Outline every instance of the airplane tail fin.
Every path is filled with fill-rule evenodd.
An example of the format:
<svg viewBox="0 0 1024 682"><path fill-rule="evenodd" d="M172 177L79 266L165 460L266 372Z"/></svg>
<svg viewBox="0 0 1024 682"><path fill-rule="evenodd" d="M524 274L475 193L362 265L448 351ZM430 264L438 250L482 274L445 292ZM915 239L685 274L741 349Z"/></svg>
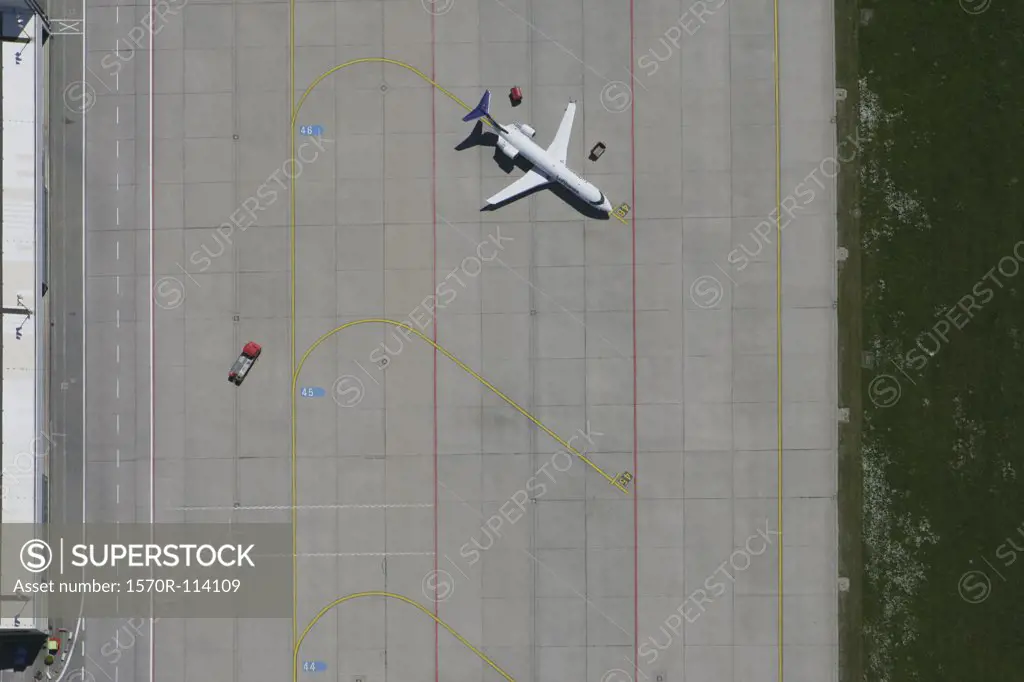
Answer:
<svg viewBox="0 0 1024 682"><path fill-rule="evenodd" d="M489 113L491 94L489 90L486 90L479 103L474 109L464 116L462 120L467 122L486 117L487 119L491 118Z"/></svg>

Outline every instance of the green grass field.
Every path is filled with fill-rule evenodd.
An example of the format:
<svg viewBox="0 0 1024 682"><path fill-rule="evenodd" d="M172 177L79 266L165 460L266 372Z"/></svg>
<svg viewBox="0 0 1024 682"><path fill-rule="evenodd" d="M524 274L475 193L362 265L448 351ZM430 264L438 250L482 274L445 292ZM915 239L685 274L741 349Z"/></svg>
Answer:
<svg viewBox="0 0 1024 682"><path fill-rule="evenodd" d="M843 680L995 681L1020 679L1024 661L1024 467L1024 120L1024 4L1007 0L894 0L856 4L836 1L840 86L851 89L851 111L840 111L839 122L869 140L853 166L846 168L840 202L841 237L854 251L841 280L843 402L856 415L840 438L842 572L851 577L851 591L843 603Z"/></svg>

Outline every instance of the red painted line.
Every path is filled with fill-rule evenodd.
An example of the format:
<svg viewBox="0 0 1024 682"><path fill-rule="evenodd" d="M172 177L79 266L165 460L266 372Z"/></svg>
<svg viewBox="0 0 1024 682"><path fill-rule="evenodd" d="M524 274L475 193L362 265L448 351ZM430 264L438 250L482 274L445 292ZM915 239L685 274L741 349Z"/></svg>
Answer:
<svg viewBox="0 0 1024 682"><path fill-rule="evenodd" d="M633 356L633 421L634 425L633 448L633 492L634 568L634 654L635 678L639 678L639 562L638 487L639 478L638 463L637 354L637 309L636 264L636 191L635 100L634 49L635 35L634 12L635 0L630 0L630 91L632 95L630 99L631 179L631 219L630 219L632 248L631 257L632 281L632 334Z"/></svg>
<svg viewBox="0 0 1024 682"><path fill-rule="evenodd" d="M438 312L435 305L433 324L433 340L435 344L433 351L433 493L434 497L433 514L434 552L433 562L434 588L434 616L438 617L438 461L438 416L437 399L438 389L437 366ZM431 176L432 188L432 294L436 291L437 241L436 173L436 88L431 86L432 156L432 172ZM431 80L437 83L435 51L436 41L435 24L436 16L431 11ZM435 682L439 682L439 625L435 620Z"/></svg>
<svg viewBox="0 0 1024 682"><path fill-rule="evenodd" d="M151 383L149 413L150 429L150 543L154 542L154 532L156 501L155 496L155 430L156 412L155 407L156 379L155 362L156 358L155 311L155 297L153 290L155 275L155 251L154 244L155 228L154 121L154 84L155 34L151 25L149 31L149 45L148 74L149 82L148 115L149 137L148 141L149 163L148 169L149 267L149 299L150 317L149 322L150 344L150 379ZM154 682L156 667L155 662L156 620L154 616L153 597L151 593L150 598L150 633L148 649L148 666L149 682ZM153 16L154 0L149 0L149 17ZM85 333L83 326L83 339Z"/></svg>

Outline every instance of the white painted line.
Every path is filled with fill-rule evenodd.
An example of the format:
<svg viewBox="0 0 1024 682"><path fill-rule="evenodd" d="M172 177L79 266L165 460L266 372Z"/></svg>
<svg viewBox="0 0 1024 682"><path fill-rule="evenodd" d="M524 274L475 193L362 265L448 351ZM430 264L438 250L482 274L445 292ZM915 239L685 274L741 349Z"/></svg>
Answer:
<svg viewBox="0 0 1024 682"><path fill-rule="evenodd" d="M115 123L119 125L119 105L116 105L115 110Z"/></svg>
<svg viewBox="0 0 1024 682"><path fill-rule="evenodd" d="M120 486L118 483L116 486L116 503L119 504L120 498Z"/></svg>
<svg viewBox="0 0 1024 682"><path fill-rule="evenodd" d="M119 90L119 72L115 72L115 90Z"/></svg>
<svg viewBox="0 0 1024 682"><path fill-rule="evenodd" d="M117 309L116 312L116 325L118 329L120 326L120 316L119 309Z"/></svg>
<svg viewBox="0 0 1024 682"><path fill-rule="evenodd" d="M113 679L107 671L101 666L89 655L83 651L85 658L104 674L107 678L113 682ZM86 673L83 661L83 666L81 670L81 677L77 678L82 680L89 679L96 679L89 673L89 677L85 677ZM117 636L115 632L115 640ZM73 677L68 679L75 679ZM83 643L83 649L84 647L84 641Z"/></svg>
<svg viewBox="0 0 1024 682"><path fill-rule="evenodd" d="M115 7L115 23L119 23L119 5L118 5L116 6Z"/></svg>
<svg viewBox="0 0 1024 682"><path fill-rule="evenodd" d="M115 150L116 158L119 158L119 140L115 140Z"/></svg>
<svg viewBox="0 0 1024 682"><path fill-rule="evenodd" d="M119 296L120 294L120 279L119 275L115 276L116 286L116 292Z"/></svg>
<svg viewBox="0 0 1024 682"><path fill-rule="evenodd" d="M118 447L115 452L115 456L116 466L118 469L120 465L120 450Z"/></svg>
<svg viewBox="0 0 1024 682"><path fill-rule="evenodd" d="M115 188L118 192L119 190L119 172L115 172Z"/></svg>
<svg viewBox="0 0 1024 682"><path fill-rule="evenodd" d="M116 225L120 225L119 212L119 207L115 207L115 221Z"/></svg>
<svg viewBox="0 0 1024 682"><path fill-rule="evenodd" d="M120 348L118 344L116 347L116 362L120 364Z"/></svg>
<svg viewBox="0 0 1024 682"><path fill-rule="evenodd" d="M115 414L116 424L116 431L119 435L120 431L120 419L119 414Z"/></svg>
<svg viewBox="0 0 1024 682"><path fill-rule="evenodd" d="M81 178L82 264L82 289L81 312L83 321L89 319L86 295L87 276L89 271L87 267L87 222L88 208L87 179L87 163L88 115L81 118L82 125ZM86 431L88 390L87 337L86 327L83 325L82 344L82 419L83 431L81 499L81 516L83 523L88 520L87 503L88 436ZM81 81L86 82L88 55L88 32L83 30L82 41L82 64ZM75 638L79 637L79 626L84 634L85 624L83 613L85 600L83 596L75 628ZM83 27L88 25L87 16L87 0L81 0L81 14ZM58 682L70 668L69 660L58 676ZM81 641L81 656L85 656L84 641ZM85 680L85 669L83 660L81 679Z"/></svg>
<svg viewBox="0 0 1024 682"><path fill-rule="evenodd" d="M116 393L115 397L119 400L120 394L120 385L119 378L115 378L115 385Z"/></svg>
<svg viewBox="0 0 1024 682"><path fill-rule="evenodd" d="M432 504L426 503L404 504L335 504L313 505L297 505L294 509L299 510L373 509L394 508L433 508ZM233 511L258 510L262 511L279 510L292 510L292 505L266 505L264 506L194 506L174 507L172 511Z"/></svg>
<svg viewBox="0 0 1024 682"><path fill-rule="evenodd" d="M108 679L112 680L109 674L89 655L83 651L83 654L86 660L91 663L105 675ZM92 676L86 671L85 664L86 661L83 661L82 667L76 676L68 678L69 680L77 678L82 680L91 679L84 676L88 675ZM68 669L66 665L64 669Z"/></svg>
<svg viewBox="0 0 1024 682"><path fill-rule="evenodd" d="M120 244L119 239L116 243L116 257L119 261L120 257Z"/></svg>

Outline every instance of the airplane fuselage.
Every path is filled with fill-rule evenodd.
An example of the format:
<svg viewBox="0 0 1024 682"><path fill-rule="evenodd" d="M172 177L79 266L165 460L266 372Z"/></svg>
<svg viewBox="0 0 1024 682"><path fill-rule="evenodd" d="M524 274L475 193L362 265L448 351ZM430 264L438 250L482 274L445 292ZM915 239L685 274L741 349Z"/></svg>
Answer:
<svg viewBox="0 0 1024 682"><path fill-rule="evenodd" d="M531 163L536 171L550 180L559 184L590 205L610 213L612 209L610 202L596 186L581 177L538 145L515 125L502 125L494 132L517 150L521 156Z"/></svg>

